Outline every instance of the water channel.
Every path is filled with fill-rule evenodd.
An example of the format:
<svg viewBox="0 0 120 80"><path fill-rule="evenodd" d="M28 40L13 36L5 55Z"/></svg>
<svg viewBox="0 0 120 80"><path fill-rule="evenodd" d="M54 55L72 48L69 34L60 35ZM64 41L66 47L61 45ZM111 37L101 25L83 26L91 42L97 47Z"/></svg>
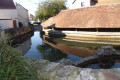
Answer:
<svg viewBox="0 0 120 80"><path fill-rule="evenodd" d="M96 53L101 47L102 46L113 46L119 53L120 51L120 47L119 40L117 41L115 41L119 44L114 44L113 45L114 41L110 40L112 41L105 40L107 41L104 40L100 41L102 40L97 40L93 41L91 41L95 43L90 43L91 40L87 39L86 40L82 38L80 39L76 39L74 40L66 38L52 38L47 36L43 36L39 31L35 31L34 33L29 33L32 35L30 36L27 35L27 39L22 42L18 44L16 48L22 51L24 57L35 58L41 59L48 60L52 62L58 62L63 59L68 59L74 63L74 62L82 60L82 59L87 57L96 55ZM109 60L112 62L109 68L120 68L120 60L118 59L114 60ZM101 67L97 64L99 63L94 63L96 64L90 64L89 66L85 66L83 67L97 69L101 69ZM110 44L106 43L108 42L112 44ZM97 42L101 42L101 43L97 43ZM100 44L102 43L103 41L103 44ZM103 62L105 62L104 60ZM107 61L106 63L108 63Z"/></svg>

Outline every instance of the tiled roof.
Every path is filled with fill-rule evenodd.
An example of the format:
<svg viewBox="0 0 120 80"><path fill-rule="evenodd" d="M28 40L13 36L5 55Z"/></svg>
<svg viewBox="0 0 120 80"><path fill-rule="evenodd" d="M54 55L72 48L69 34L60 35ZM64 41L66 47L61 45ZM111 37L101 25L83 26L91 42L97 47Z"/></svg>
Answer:
<svg viewBox="0 0 120 80"><path fill-rule="evenodd" d="M41 25L44 27L50 27L52 26L56 28L117 28L115 29L120 28L120 4L112 4L110 5L103 5L99 6L87 7L75 9L61 11L60 13L53 17L48 19L49 20L44 21Z"/></svg>
<svg viewBox="0 0 120 80"><path fill-rule="evenodd" d="M13 1L14 0L0 0L0 9L16 9L15 5Z"/></svg>

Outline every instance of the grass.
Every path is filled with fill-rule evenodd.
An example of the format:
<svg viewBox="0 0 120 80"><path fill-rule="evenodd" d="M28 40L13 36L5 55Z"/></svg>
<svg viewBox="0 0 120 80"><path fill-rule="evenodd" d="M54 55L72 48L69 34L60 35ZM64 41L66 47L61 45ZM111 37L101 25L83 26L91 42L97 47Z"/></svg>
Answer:
<svg viewBox="0 0 120 80"><path fill-rule="evenodd" d="M0 80L37 80L36 71L36 70L32 68L32 67L29 63L28 61L27 61L23 58L21 53L15 49L7 45L6 42L2 41L0 41Z"/></svg>

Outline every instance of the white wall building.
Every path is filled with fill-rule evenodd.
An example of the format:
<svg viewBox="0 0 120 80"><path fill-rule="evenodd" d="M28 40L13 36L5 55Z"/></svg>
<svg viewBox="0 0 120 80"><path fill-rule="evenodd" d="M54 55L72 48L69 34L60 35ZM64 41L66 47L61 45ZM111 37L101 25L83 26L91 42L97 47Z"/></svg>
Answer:
<svg viewBox="0 0 120 80"><path fill-rule="evenodd" d="M95 5L97 2L97 0L72 0L72 2L70 4L69 9L74 9L83 7L87 7Z"/></svg>
<svg viewBox="0 0 120 80"><path fill-rule="evenodd" d="M17 11L15 6L13 2L13 0L0 0L0 30L2 28L3 29L14 28L18 27L18 22Z"/></svg>
<svg viewBox="0 0 120 80"><path fill-rule="evenodd" d="M20 22L24 25L22 26L28 26L29 18L28 14L28 10L23 7L23 6L18 3L16 3L16 7L18 16L18 22Z"/></svg>

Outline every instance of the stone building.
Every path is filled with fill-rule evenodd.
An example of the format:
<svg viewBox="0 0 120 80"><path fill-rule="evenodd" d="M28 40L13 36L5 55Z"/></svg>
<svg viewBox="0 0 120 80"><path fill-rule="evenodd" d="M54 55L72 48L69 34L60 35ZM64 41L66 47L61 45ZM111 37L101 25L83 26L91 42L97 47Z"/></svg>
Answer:
<svg viewBox="0 0 120 80"><path fill-rule="evenodd" d="M17 11L15 6L13 0L0 0L0 29L3 29L14 28L18 27L18 20Z"/></svg>
<svg viewBox="0 0 120 80"><path fill-rule="evenodd" d="M18 18L18 22L20 23L20 21L23 25L24 26L28 26L29 19L28 14L28 10L23 7L23 6L18 3L16 3L16 6Z"/></svg>

